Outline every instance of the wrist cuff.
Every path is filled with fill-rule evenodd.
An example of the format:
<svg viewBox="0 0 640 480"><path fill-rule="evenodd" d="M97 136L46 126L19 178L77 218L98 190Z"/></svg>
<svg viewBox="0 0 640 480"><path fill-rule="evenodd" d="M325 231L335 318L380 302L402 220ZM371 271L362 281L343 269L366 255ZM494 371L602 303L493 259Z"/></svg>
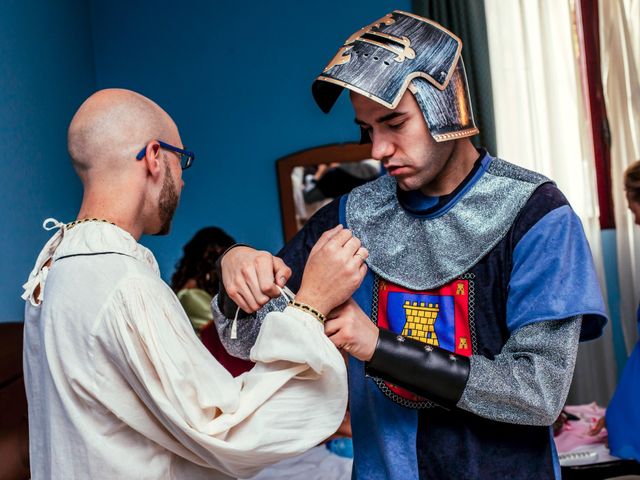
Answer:
<svg viewBox="0 0 640 480"><path fill-rule="evenodd" d="M384 329L380 329L378 341L373 357L366 365L365 370L368 375L377 377L407 389L432 401L444 407L450 408L455 406L462 395L468 379L470 367L470 361L468 357L449 352L439 347L423 343L394 333Z"/></svg>

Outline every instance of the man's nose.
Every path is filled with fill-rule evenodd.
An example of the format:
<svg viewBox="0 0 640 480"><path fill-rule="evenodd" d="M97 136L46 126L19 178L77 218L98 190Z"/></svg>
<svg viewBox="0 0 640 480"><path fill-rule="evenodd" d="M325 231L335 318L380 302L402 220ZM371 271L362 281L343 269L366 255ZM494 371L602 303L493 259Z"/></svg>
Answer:
<svg viewBox="0 0 640 480"><path fill-rule="evenodd" d="M387 138L383 135L376 135L372 140L372 148L371 152L372 158L381 161L387 159L393 155L394 151L394 146L392 142Z"/></svg>

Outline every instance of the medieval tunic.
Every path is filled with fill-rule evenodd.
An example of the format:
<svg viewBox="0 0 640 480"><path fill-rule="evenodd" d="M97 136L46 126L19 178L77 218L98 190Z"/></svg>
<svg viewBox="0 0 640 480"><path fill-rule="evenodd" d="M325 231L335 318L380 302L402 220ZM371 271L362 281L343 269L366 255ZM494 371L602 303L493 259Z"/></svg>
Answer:
<svg viewBox="0 0 640 480"><path fill-rule="evenodd" d="M556 186L544 177L482 152L470 174L451 194L441 198L426 197L418 192L402 192L393 178L387 175L356 189L320 210L278 254L294 272L288 284L295 292L310 250L323 232L339 223L351 229L369 251L367 275L353 297L367 316L383 329L471 358L469 378L456 408L449 410L374 376L365 362L349 357L350 410L354 445L354 478L368 480L517 478L535 480L559 478L559 465L549 427L560 411L570 386L579 339L588 340L599 336L607 319L592 260L580 221ZM252 335L266 313L284 307L280 298L268 303L253 319L238 321L239 342L229 342L228 301L223 293L211 304L222 339L230 353L246 356Z"/></svg>
<svg viewBox="0 0 640 480"><path fill-rule="evenodd" d="M25 288L24 368L29 408L31 472L33 478L98 479L173 479L224 478L253 475L266 465L307 450L335 432L344 416L347 394L344 360L324 334L320 322L293 307L267 317L250 356L257 366L235 380L209 353L196 336L176 296L161 279L154 255L125 231L107 223L87 222L68 229L63 225L42 250ZM52 258L51 268L42 267Z"/></svg>

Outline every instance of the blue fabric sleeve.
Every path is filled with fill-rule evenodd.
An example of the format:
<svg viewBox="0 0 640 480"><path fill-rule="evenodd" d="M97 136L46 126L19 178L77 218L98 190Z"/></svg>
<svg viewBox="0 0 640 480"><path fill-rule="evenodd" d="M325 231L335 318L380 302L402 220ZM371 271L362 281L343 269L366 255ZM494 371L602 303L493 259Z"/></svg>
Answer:
<svg viewBox="0 0 640 480"><path fill-rule="evenodd" d="M591 254L581 223L569 205L565 205L548 212L524 234L513 251L513 260L507 304L507 328L512 332L523 326L539 321L558 320L583 315L581 341L594 339L600 336L607 319L601 291L595 271Z"/></svg>

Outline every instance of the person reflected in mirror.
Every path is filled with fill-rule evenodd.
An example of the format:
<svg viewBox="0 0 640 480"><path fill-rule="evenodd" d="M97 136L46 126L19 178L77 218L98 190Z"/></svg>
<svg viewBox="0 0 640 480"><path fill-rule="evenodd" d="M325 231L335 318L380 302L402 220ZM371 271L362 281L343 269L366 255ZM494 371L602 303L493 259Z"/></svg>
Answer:
<svg viewBox="0 0 640 480"><path fill-rule="evenodd" d="M373 159L369 159L356 162L352 162L324 164L318 165L314 172L309 172L305 175L304 192L304 200L306 204L317 202L326 199L333 199L339 197L364 184L380 176L382 172L381 162Z"/></svg>

